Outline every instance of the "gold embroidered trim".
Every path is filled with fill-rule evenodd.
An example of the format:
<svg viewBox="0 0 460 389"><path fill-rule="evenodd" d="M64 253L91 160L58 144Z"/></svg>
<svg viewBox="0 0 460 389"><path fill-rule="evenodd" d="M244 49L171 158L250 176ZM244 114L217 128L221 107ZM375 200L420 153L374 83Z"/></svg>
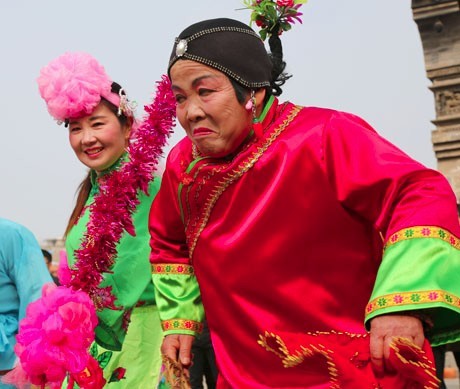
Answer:
<svg viewBox="0 0 460 389"><path fill-rule="evenodd" d="M296 366L302 363L305 359L313 356L316 354L320 354L325 357L330 381L330 389L341 389L338 380L338 369L332 357L333 351L320 344L316 345L311 344L307 346L300 346L300 350L298 350L293 354L290 353L286 345L279 335L266 331L264 335L259 335L259 339L257 343L268 351L275 353L282 361L283 366L287 368ZM277 345L276 349L269 345L270 340L274 340ZM316 336L322 334L326 334L328 333L307 333L307 335L312 335ZM338 334L335 331L330 333Z"/></svg>
<svg viewBox="0 0 460 389"><path fill-rule="evenodd" d="M424 351L409 340L409 339L401 337L394 337L391 342L389 346L394 351L396 356L403 364L407 365L416 366L423 369L425 372L432 380L425 384L424 389L435 389L439 388L440 380L436 377L435 373L436 371L432 361L426 356ZM400 346L404 346L410 348L412 352L422 358L422 361L417 361L409 360L401 354ZM407 350L403 353L407 356Z"/></svg>
<svg viewBox="0 0 460 389"><path fill-rule="evenodd" d="M297 366L312 356L320 354L326 359L327 368L329 376L329 388L336 389L340 389L339 375L340 373L334 360L334 351L327 348L321 344L317 344L299 345L300 349L292 353L288 349L285 343L279 335L266 331L263 335L259 335L258 344L268 351L272 352L280 358L284 367L288 368ZM428 358L423 350L405 338L395 337L392 341L390 345L396 356L402 363L421 368L431 380L423 386L426 389L434 389L438 388L439 382L435 374L435 368L433 362ZM351 338L366 338L370 334L357 334L345 332L332 331L326 332L307 332L306 335L317 337L324 335L345 335ZM365 366L370 361L369 357L365 360L359 360L358 355L358 351L351 357L350 361L359 369ZM409 348L417 358L422 360L409 360L404 356L409 356L406 349L402 355L400 347L402 346ZM375 388L380 388L380 386L375 386Z"/></svg>
<svg viewBox="0 0 460 389"><path fill-rule="evenodd" d="M406 228L398 231L390 236L385 245L384 250L393 245L399 242L406 240L417 238L435 238L440 239L448 243L453 247L460 250L460 240L455 236L446 230L442 228L434 226L413 226L415 227Z"/></svg>
<svg viewBox="0 0 460 389"><path fill-rule="evenodd" d="M243 162L235 169L227 175L211 193L211 197L205 203L203 212L203 216L196 232L191 240L189 247L189 255L191 259L199 237L205 227L208 221L213 208L218 199L227 188L235 181L254 166L254 165L274 141L294 119L301 110L303 108L299 106L294 106L286 118L270 135L266 140L264 144L257 148L257 149L248 159Z"/></svg>
<svg viewBox="0 0 460 389"><path fill-rule="evenodd" d="M194 175L193 179L197 186L195 197L195 201L199 200L198 199L198 195L199 191L203 185L203 184L198 182L197 178L203 168L206 168L212 163L208 162L204 163L198 167ZM190 222L192 221L191 214L190 202L189 201L185 201L187 209L187 215L185 225L186 232L189 228ZM187 192L185 198L188 199L190 195L190 193L192 189L192 185L191 185L187 188ZM223 167L217 167L213 169L213 171L217 170L217 171L221 169ZM202 180L205 184L206 178L206 177L205 176ZM182 199L179 200L182 201Z"/></svg>
<svg viewBox="0 0 460 389"><path fill-rule="evenodd" d="M194 275L194 270L193 266L188 265L184 264L152 264L151 266L152 272L152 274L164 274L185 275Z"/></svg>
<svg viewBox="0 0 460 389"><path fill-rule="evenodd" d="M191 320L183 319L172 319L170 320L166 320L161 322L162 327L163 331L176 330L183 330L192 331L196 333L201 333L203 328L203 324L202 323Z"/></svg>
<svg viewBox="0 0 460 389"><path fill-rule="evenodd" d="M366 316L378 310L391 307L409 305L429 303L444 303L455 307L460 308L460 298L452 294L442 290L431 290L427 291L393 293L378 297L369 302L366 308Z"/></svg>

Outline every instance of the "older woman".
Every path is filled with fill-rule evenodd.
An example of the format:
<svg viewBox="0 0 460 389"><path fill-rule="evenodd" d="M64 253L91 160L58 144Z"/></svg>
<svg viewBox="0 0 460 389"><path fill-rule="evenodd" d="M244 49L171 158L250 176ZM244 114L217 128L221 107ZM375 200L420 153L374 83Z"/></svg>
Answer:
<svg viewBox="0 0 460 389"><path fill-rule="evenodd" d="M200 312L195 281L199 284L220 372L218 388L313 388L404 387L420 385L433 388L437 385L425 335L436 345L460 338L460 285L452 275L460 272L459 233L455 197L443 175L422 166L377 134L365 121L351 114L278 101L284 66L278 34L272 35L270 57L256 33L245 24L229 19L212 19L191 25L176 38L168 69L177 103L177 116L187 135L170 153L161 189L152 207L150 225L154 280L165 334L163 352L186 365L190 362L189 348L193 329L199 330ZM189 287L172 294L166 292L173 283L184 285L183 278L189 280Z"/></svg>

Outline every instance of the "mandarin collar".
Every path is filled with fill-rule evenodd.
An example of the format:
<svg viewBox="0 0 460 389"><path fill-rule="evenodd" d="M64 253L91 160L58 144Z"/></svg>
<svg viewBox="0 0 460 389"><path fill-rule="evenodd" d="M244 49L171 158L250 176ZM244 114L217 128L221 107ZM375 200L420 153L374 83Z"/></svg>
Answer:
<svg viewBox="0 0 460 389"><path fill-rule="evenodd" d="M104 170L98 173L93 169L91 169L90 174L91 183L93 188L97 188L99 185L99 180L103 177L112 172L119 169L121 165L125 162L129 160L129 156L127 152L125 151L120 158L115 161L111 166Z"/></svg>

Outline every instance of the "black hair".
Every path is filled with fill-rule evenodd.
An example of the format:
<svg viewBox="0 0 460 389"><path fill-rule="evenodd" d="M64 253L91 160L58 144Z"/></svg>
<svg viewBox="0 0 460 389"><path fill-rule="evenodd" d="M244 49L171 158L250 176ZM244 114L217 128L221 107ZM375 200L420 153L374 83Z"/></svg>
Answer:
<svg viewBox="0 0 460 389"><path fill-rule="evenodd" d="M273 65L272 70L272 77L271 86L266 88L269 95L278 96L282 94L281 86L292 76L285 72L286 63L283 59L283 54L282 43L277 33L270 35L269 39L269 43L270 51L269 56ZM278 30L275 26L275 31L279 31Z"/></svg>
<svg viewBox="0 0 460 389"><path fill-rule="evenodd" d="M42 254L46 260L47 264L50 264L52 261L52 257L51 253L48 250L42 249L41 248Z"/></svg>
<svg viewBox="0 0 460 389"><path fill-rule="evenodd" d="M119 112L119 108L117 107L112 103L103 97L101 97L101 102L107 106L115 115L118 119L121 125L124 126L128 124L129 124L129 120L127 116L122 111L120 115ZM121 94L125 96L125 92L122 89L121 85L116 82L112 82L111 88L111 92L118 95L120 94L120 90L122 91Z"/></svg>
<svg viewBox="0 0 460 389"><path fill-rule="evenodd" d="M236 97L239 103L242 104L244 103L247 97L250 93L250 88L248 88L239 83L232 78L229 78L235 92Z"/></svg>
<svg viewBox="0 0 460 389"><path fill-rule="evenodd" d="M109 108L115 115L118 119L121 125L123 126L128 124L129 122L128 117L122 112L119 116L118 111L118 107L117 107L112 103L103 97L101 95L101 102ZM122 90L121 94L125 96L125 92L122 89L121 85L116 82L112 82L111 87L111 92L116 94L120 94L120 90ZM64 123L66 128L69 124L69 119L66 119Z"/></svg>

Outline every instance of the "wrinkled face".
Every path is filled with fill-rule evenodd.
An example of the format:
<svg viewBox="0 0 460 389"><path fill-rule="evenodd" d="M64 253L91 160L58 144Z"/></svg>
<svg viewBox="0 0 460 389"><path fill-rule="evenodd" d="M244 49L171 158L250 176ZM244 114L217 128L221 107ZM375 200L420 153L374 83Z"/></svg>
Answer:
<svg viewBox="0 0 460 389"><path fill-rule="evenodd" d="M177 118L191 140L203 155L217 157L222 157L232 153L240 146L250 131L252 118L252 112L246 110L243 105L238 102L232 84L225 74L208 66L189 60L179 60L172 67L170 71L172 87L177 103Z"/></svg>
<svg viewBox="0 0 460 389"><path fill-rule="evenodd" d="M117 117L105 104L101 103L95 109L92 114L76 119L72 119L69 123L69 139L71 146L79 160L88 167L98 172L102 171L108 168L120 158L126 147L130 132L129 126L122 126Z"/></svg>

